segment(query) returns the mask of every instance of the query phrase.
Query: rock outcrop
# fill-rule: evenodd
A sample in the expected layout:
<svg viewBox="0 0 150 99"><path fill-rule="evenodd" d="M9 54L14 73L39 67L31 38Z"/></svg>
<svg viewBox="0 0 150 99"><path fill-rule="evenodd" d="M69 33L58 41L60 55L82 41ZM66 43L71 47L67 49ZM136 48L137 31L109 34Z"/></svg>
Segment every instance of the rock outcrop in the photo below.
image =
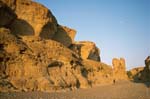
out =
<svg viewBox="0 0 150 99"><path fill-rule="evenodd" d="M8 23L10 30L11 28L12 33L16 34L19 36L31 36L40 37L44 39L52 39L62 43L63 44L68 47L74 42L74 38L76 33L76 31L67 27L59 25L58 25L57 21L49 9L48 9L42 5L38 3L30 1L31 0L2 0L5 4L5 5L9 6L7 9L8 10L5 19L5 21L2 17L1 20L6 22L6 17L7 19L7 25ZM18 18L16 19L14 19L14 14L12 18L12 11L8 11L11 10L12 10L17 14ZM5 13L1 11L2 15L3 14ZM4 24L4 22L1 22L1 24ZM6 7L5 6L5 11L6 9ZM10 23L11 21L11 25ZM10 15L7 15L8 14Z"/></svg>
<svg viewBox="0 0 150 99"><path fill-rule="evenodd" d="M79 88L86 88L97 85L106 84L112 84L114 80L126 80L127 76L125 66L125 60L121 58L122 59L113 59L113 68L106 64L101 62L100 57L100 51L94 43L89 41L80 41L78 42L74 41L76 31L67 27L58 24L57 21L51 12L47 8L40 4L30 0L0 0L0 92L17 91L49 91L47 92L62 90L73 90ZM149 58L145 60L146 66L140 73L144 80L149 78Z"/></svg>
<svg viewBox="0 0 150 99"><path fill-rule="evenodd" d="M48 9L42 5L38 3L28 0L2 0L5 4L9 6L12 10L14 10L18 17L18 19L14 20L10 27L11 27L11 31L16 34L22 36L29 36L27 35L40 36L42 38L48 39L53 37L53 36L57 30L57 22L55 18L52 14L49 9Z"/></svg>
<svg viewBox="0 0 150 99"><path fill-rule="evenodd" d="M32 1L28 0L0 0L0 17L2 18L0 22L0 83L0 92L17 91L45 91L68 90L66 89L72 90L78 88L85 88L96 85L101 84L108 81L111 77L111 70L109 66L103 64L96 61L100 61L99 50L94 43L90 42L86 42L74 43L74 39L76 32L75 30L59 25L58 24L55 18L49 10L42 5ZM82 45L80 49L74 50L74 46L79 46ZM86 60L84 59L90 59L95 61ZM104 72L107 68L108 72Z"/></svg>
<svg viewBox="0 0 150 99"><path fill-rule="evenodd" d="M41 91L47 91L60 90L68 88L69 89L80 88L89 87L88 80L83 76L82 71L86 70L84 69L83 65L81 65L80 61L74 53L70 50L61 44L55 41L51 40L42 40L39 38L32 38L32 37L25 42L25 39L23 40L18 39L15 35L11 34L9 30L4 28L0 28L0 52L1 50L0 57L0 71L1 81L0 86L1 90L0 91L4 91L6 86L1 85L4 81L5 80L1 78L7 78L8 82L12 84L11 88L15 88L13 90L34 91L34 90Z"/></svg>
<svg viewBox="0 0 150 99"><path fill-rule="evenodd" d="M127 74L130 80L137 82L141 81L141 73L144 69L144 67L137 67L132 69L128 71L127 70Z"/></svg>
<svg viewBox="0 0 150 99"><path fill-rule="evenodd" d="M129 71L128 70L128 75L130 79L136 82L150 82L150 56L148 56L145 60L145 67L139 67L132 69Z"/></svg>
<svg viewBox="0 0 150 99"><path fill-rule="evenodd" d="M71 49L75 52L80 55L82 59L88 59L98 61L100 61L100 51L99 50L93 42L87 41L79 41L81 42L76 42L70 46L70 50Z"/></svg>
<svg viewBox="0 0 150 99"><path fill-rule="evenodd" d="M128 78L127 75L126 70L125 59L121 58L120 59L114 58L112 61L113 68L113 72L114 80L126 80Z"/></svg>
<svg viewBox="0 0 150 99"><path fill-rule="evenodd" d="M113 82L113 74L111 66L105 64L101 62L97 62L92 60L84 60L83 63L86 70L86 72L82 73L87 75L87 78L90 84L93 86L108 84L112 84Z"/></svg>

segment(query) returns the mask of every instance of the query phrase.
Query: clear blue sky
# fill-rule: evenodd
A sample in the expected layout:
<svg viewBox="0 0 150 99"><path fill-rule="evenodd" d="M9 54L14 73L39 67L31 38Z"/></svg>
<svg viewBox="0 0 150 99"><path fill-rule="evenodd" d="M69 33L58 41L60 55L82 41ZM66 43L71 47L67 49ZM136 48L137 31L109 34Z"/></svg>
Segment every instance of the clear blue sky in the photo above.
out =
<svg viewBox="0 0 150 99"><path fill-rule="evenodd" d="M80 41L83 40L87 40L95 42L98 47L100 48L101 52L100 56L102 61L108 64L111 64L112 58L116 57L118 58L123 56L126 60L127 69L128 69L139 66L144 66L144 60L149 54L150 56L150 0L34 0L41 3L50 9L56 18L59 23L59 24L67 26L73 28L77 30L77 34L75 39Z"/></svg>

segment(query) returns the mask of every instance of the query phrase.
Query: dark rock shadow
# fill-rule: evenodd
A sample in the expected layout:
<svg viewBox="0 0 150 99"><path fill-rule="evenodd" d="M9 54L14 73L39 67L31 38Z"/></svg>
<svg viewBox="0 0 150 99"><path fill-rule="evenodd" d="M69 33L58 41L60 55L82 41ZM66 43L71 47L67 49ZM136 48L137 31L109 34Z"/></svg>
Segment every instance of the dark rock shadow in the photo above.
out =
<svg viewBox="0 0 150 99"><path fill-rule="evenodd" d="M30 36L34 35L34 30L32 26L26 21L21 19L18 19L14 20L14 21L9 27L11 30L13 34L23 36Z"/></svg>
<svg viewBox="0 0 150 99"><path fill-rule="evenodd" d="M145 85L146 87L150 88L150 81L148 80L150 80L148 76L148 75L150 75L145 73L145 69L139 72L135 75L131 78L133 78L132 82L135 83L141 83ZM128 73L128 77L130 74L131 73Z"/></svg>
<svg viewBox="0 0 150 99"><path fill-rule="evenodd" d="M81 51L81 47L85 45L82 44L72 44L68 47L75 52L80 56L81 56L81 52L80 54Z"/></svg>
<svg viewBox="0 0 150 99"><path fill-rule="evenodd" d="M68 47L72 44L72 40L70 36L67 34L69 34L63 27L59 26L58 25L58 30L57 31L53 37L52 39L63 44L64 45Z"/></svg>
<svg viewBox="0 0 150 99"><path fill-rule="evenodd" d="M40 37L46 39L51 39L54 35L56 31L56 27L55 27L54 23L48 22L48 23L44 25L40 33Z"/></svg>
<svg viewBox="0 0 150 99"><path fill-rule="evenodd" d="M17 18L17 16L14 11L1 1L0 2L0 27L8 27L13 21L13 20Z"/></svg>

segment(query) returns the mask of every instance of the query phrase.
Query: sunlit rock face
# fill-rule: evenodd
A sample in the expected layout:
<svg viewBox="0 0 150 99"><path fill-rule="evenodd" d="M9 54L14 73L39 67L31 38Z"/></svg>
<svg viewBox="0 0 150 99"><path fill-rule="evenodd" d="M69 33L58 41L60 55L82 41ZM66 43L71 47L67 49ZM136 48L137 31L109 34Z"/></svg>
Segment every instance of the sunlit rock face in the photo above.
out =
<svg viewBox="0 0 150 99"><path fill-rule="evenodd" d="M71 49L80 55L82 59L87 59L91 60L100 61L100 50L96 47L95 43L88 41L78 41L80 42L76 42L70 46L70 50Z"/></svg>
<svg viewBox="0 0 150 99"><path fill-rule="evenodd" d="M63 26L59 25L56 20L52 13L47 8L40 4L30 0L0 0L0 92L17 91L46 91L48 92L62 90L73 90L79 88L88 88L92 86L104 84L112 84L115 76L115 80L122 80L126 79L125 63L125 59L113 59L113 68L106 64L101 62L100 57L100 51L96 44L92 42L88 41L83 41L75 42L74 39L76 34L76 30ZM149 62L146 61L146 67L149 68ZM146 73L150 71L146 71L150 69L145 69Z"/></svg>
<svg viewBox="0 0 150 99"><path fill-rule="evenodd" d="M93 60L84 60L83 63L86 70L87 71L82 73L85 74L87 74L87 78L91 85L93 86L97 86L103 84L101 85L106 84L112 84L113 82L113 78L112 67L104 63L95 61Z"/></svg>
<svg viewBox="0 0 150 99"><path fill-rule="evenodd" d="M120 58L120 59L115 58L112 60L113 70L113 75L115 80L126 80L128 78L127 75L126 70L125 59L124 58Z"/></svg>
<svg viewBox="0 0 150 99"><path fill-rule="evenodd" d="M67 48L62 44L58 42L51 40L43 40L39 38L30 37L27 41L26 41L25 37L23 40L18 38L14 35L13 35L9 29L1 28L0 29L0 81L0 91L49 91L47 92L58 90L68 89L72 90L78 88L85 88L89 87L89 84L87 79L81 72L85 70L77 55L73 53L70 49ZM3 84L6 83L8 84Z"/></svg>
<svg viewBox="0 0 150 99"><path fill-rule="evenodd" d="M12 32L18 35L25 36L33 35L36 36L40 36L42 38L48 39L53 37L53 36L57 30L57 22L55 18L52 14L49 9L48 9L42 5L38 3L28 0L2 0L5 4L9 6L12 10L14 10L18 17L18 19L17 19L12 23L11 28Z"/></svg>

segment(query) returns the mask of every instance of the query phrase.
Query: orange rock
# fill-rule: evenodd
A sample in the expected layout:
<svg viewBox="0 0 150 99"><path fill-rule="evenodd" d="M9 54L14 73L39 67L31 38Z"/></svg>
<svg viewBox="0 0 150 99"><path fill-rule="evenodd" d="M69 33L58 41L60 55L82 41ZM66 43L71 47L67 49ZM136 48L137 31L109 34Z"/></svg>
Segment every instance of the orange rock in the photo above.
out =
<svg viewBox="0 0 150 99"><path fill-rule="evenodd" d="M80 55L82 59L88 59L98 61L100 61L100 51L99 50L93 42L87 41L79 41L81 42L76 42L69 48L71 49Z"/></svg>
<svg viewBox="0 0 150 99"><path fill-rule="evenodd" d="M11 27L11 31L15 34L23 36L39 36L46 39L52 38L55 33L57 30L57 22L55 18L52 14L49 9L48 9L42 5L38 3L28 0L1 0L7 5L14 10L18 17L18 19L17 19L12 23L10 27Z"/></svg>
<svg viewBox="0 0 150 99"><path fill-rule="evenodd" d="M113 73L115 81L116 80L126 80L128 77L127 76L125 63L125 59L121 58L120 59L114 58L112 61L113 69Z"/></svg>

